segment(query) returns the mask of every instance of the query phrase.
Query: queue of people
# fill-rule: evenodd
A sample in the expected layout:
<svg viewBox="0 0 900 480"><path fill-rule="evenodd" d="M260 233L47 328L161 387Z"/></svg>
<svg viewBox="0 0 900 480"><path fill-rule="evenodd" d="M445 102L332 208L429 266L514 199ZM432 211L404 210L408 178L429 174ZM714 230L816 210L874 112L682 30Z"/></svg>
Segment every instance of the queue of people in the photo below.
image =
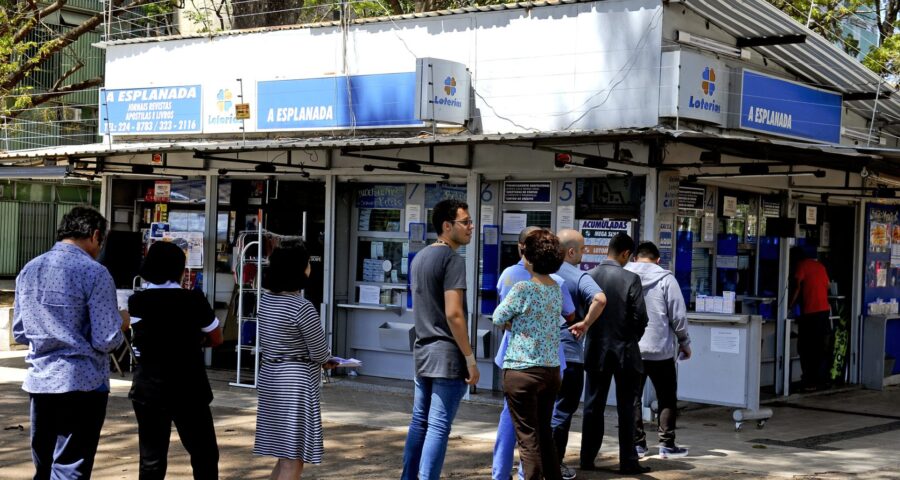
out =
<svg viewBox="0 0 900 480"><path fill-rule="evenodd" d="M637 461L648 452L641 414L641 393L649 377L660 399L659 450L661 458L685 456L688 450L675 445L675 356L686 359L691 355L683 298L673 276L658 266L659 250L649 241L637 247L628 235L620 234L610 239L608 258L588 273L578 269L586 243L576 230L563 230L557 234L530 226L519 235L520 262L504 271L497 287L501 300L491 320L506 331L496 362L503 370L504 409L499 423L491 478L507 480L511 474L514 445L519 446L521 479L575 479L575 471L563 462L572 418L586 389L579 468L591 471L603 440L603 414L611 380L615 377L619 428L620 473L633 474L649 471ZM30 394L32 454L37 478L90 478L109 395L109 354L123 342L123 332L131 327L137 364L130 395L138 425L140 479L165 479L172 423L190 457L194 479L218 479L218 449L210 406L213 396L203 363L202 348L222 344L221 326L202 293L180 289L185 263L185 253L176 245L160 241L151 245L140 272L149 287L130 296L127 310L118 311L112 276L97 260L108 225L96 209L77 207L61 220L56 246L27 264L17 279L14 326L15 340L29 344L29 368L23 387ZM415 317L415 386L413 408L402 460L403 479L440 479L451 427L463 396L480 379L466 324L466 268L456 249L471 242L474 223L465 203L448 199L434 206L432 222L439 239L417 255L409 270ZM299 480L305 464L322 462L321 370L335 367L316 309L301 293L310 273L309 255L303 246L275 249L265 274L259 314L260 369L254 454L276 458L270 479ZM65 414L75 408L80 415ZM628 262L636 252L637 263Z"/></svg>

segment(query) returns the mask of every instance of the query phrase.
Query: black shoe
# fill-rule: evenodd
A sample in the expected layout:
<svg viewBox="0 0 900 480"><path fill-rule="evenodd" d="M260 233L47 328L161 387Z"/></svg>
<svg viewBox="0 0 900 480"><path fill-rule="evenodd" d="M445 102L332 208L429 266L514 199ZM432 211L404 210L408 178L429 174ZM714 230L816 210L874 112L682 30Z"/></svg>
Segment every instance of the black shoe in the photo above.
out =
<svg viewBox="0 0 900 480"><path fill-rule="evenodd" d="M643 466L637 463L621 465L620 466L618 473L624 475L630 475L641 474L649 472L652 468Z"/></svg>
<svg viewBox="0 0 900 480"><path fill-rule="evenodd" d="M595 471L600 469L592 462L588 463L584 462L580 462L579 469L579 470L586 471Z"/></svg>

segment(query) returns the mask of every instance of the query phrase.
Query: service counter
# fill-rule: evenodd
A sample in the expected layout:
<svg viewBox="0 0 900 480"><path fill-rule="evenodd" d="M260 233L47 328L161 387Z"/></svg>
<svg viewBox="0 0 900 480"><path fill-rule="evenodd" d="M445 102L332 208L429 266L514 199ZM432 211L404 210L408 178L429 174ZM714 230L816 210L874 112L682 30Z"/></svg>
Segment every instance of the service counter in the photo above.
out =
<svg viewBox="0 0 900 480"><path fill-rule="evenodd" d="M745 421L756 421L761 428L772 414L771 409L759 409L762 332L762 317L755 315L704 313L689 312L687 316L692 352L691 360L678 363L678 398L685 401L733 407L738 408L732 413L736 429L740 430Z"/></svg>
<svg viewBox="0 0 900 480"><path fill-rule="evenodd" d="M868 389L883 390L884 386L900 384L900 374L894 374L895 369L895 358L891 354L892 346L898 343L897 333L900 329L900 315L896 314L889 315L869 315L864 318L863 333L862 341L863 345L862 353L861 378L863 385Z"/></svg>

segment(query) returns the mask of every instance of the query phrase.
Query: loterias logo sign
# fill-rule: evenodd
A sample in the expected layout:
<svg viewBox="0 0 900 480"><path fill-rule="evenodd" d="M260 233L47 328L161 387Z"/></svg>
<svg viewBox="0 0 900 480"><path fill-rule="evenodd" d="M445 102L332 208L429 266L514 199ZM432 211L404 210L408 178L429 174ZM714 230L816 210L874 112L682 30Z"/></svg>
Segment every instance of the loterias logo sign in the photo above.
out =
<svg viewBox="0 0 900 480"><path fill-rule="evenodd" d="M445 77L443 91L444 95L435 95L433 101L435 105L446 106L459 109L463 108L463 104L459 99L455 98L457 91L457 83L455 77L451 76Z"/></svg>
<svg viewBox="0 0 900 480"><path fill-rule="evenodd" d="M689 99L688 107L694 109L710 111L714 113L721 113L721 107L716 99L716 73L715 68L707 66L700 75L701 79L700 85L703 96L694 97L692 94Z"/></svg>
<svg viewBox="0 0 900 480"><path fill-rule="evenodd" d="M470 73L464 64L435 58L419 58L417 62L416 74L417 78L416 97L416 117L424 121L430 121L443 123L464 124L470 117L469 107L470 97Z"/></svg>
<svg viewBox="0 0 900 480"><path fill-rule="evenodd" d="M723 126L726 122L728 68L721 62L694 52L684 51L663 52L662 61L660 96L660 117L676 117L703 121Z"/></svg>

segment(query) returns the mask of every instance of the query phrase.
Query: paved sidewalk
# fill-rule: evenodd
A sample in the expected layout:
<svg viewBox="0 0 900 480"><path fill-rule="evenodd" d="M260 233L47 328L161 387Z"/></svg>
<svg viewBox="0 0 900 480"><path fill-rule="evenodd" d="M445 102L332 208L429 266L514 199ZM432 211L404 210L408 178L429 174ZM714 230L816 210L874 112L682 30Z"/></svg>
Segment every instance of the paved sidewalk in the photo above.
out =
<svg viewBox="0 0 900 480"><path fill-rule="evenodd" d="M770 405L776 413L762 430L749 425L740 432L734 430L730 409L691 405L679 419L678 442L690 448L690 457L666 461L653 456L642 461L654 470L640 478L674 479L701 478L823 478L900 478L900 462L894 446L900 443L900 389L893 387L882 393L855 389L787 399ZM376 387L362 379L342 378L324 386L322 411L325 424L326 456L323 465L308 467L304 479L398 479L405 433L411 407L411 389ZM273 461L251 455L255 422L255 391L229 386L233 373L213 371L211 375L216 397L213 407L221 453L220 477L231 479L266 478ZM25 372L22 352L0 353L0 413L3 419L0 435L0 479L28 478L33 472L29 452L27 395L19 388ZM461 408L454 427L444 471L447 479L489 478L492 446L500 408L490 394L480 394ZM106 421L97 458L96 478L137 478L137 430L127 393L130 381L115 377ZM614 409L607 410L606 439L598 463L606 471L577 473L579 479L621 478L612 472L617 463L616 422ZM190 478L189 462L174 433L170 456L169 478ZM575 420L567 461L577 465L577 449L580 442L580 419Z"/></svg>

